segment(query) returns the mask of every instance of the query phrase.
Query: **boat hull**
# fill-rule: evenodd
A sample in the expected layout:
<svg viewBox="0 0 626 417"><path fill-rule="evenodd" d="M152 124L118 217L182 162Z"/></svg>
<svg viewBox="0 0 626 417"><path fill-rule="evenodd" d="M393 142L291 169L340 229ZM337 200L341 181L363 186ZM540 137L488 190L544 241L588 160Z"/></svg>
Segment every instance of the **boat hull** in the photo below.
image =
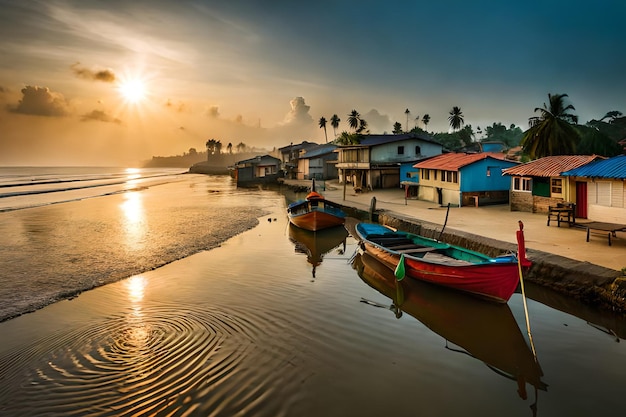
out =
<svg viewBox="0 0 626 417"><path fill-rule="evenodd" d="M317 231L343 225L345 221L345 217L341 217L322 211L313 210L308 212L289 216L290 221L293 225L306 230L313 231Z"/></svg>
<svg viewBox="0 0 626 417"><path fill-rule="evenodd" d="M430 257L428 251L417 255L404 254L404 267L406 276L416 279L474 294L496 302L506 303L515 291L519 283L519 268L516 256L510 256L499 258L493 258L457 247L433 240L402 232L402 237L419 239L420 244L427 242L432 243L434 256L439 251L443 251L447 248L453 248L458 259L454 259L435 256ZM390 249L368 240L368 234L363 232L357 224L357 232L361 241L362 248L389 268L395 270L400 260L402 251ZM393 232L387 229L386 233L393 237ZM463 257L472 261L463 261Z"/></svg>

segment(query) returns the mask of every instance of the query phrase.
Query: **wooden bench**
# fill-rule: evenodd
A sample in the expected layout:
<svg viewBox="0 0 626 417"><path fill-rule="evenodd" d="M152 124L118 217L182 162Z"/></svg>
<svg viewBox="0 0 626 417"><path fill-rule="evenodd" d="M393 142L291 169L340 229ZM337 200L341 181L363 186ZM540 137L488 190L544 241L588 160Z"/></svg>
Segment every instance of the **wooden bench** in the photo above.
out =
<svg viewBox="0 0 626 417"><path fill-rule="evenodd" d="M566 222L570 226L575 224L575 203L557 203L557 206L549 206L548 213L547 226L549 226L551 220L557 220L557 226L560 227L561 222Z"/></svg>
<svg viewBox="0 0 626 417"><path fill-rule="evenodd" d="M604 235L606 233L608 237L608 245L612 246L611 237L616 237L616 232L619 231L626 232L626 225L609 223L601 222L589 222L579 225L586 228L587 232L586 237L586 241L589 242L590 232L599 233Z"/></svg>

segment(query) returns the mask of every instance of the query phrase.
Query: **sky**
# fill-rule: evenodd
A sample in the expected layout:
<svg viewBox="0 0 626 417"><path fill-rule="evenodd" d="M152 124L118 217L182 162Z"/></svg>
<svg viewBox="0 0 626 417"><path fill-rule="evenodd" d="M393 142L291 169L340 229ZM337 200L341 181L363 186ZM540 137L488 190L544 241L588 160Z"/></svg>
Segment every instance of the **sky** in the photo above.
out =
<svg viewBox="0 0 626 417"><path fill-rule="evenodd" d="M306 141L320 143L333 140L336 134L328 121L326 138L318 120L336 115L342 120L336 132L349 131L348 114L356 109L367 122L371 133L391 133L395 121L410 129L416 125L432 133L449 131L448 115L453 106L461 107L465 123L475 130L497 123L528 129L528 120L548 99L548 94L567 94L581 123L601 118L610 110L626 112L626 24L626 3L622 0L569 1L543 0L476 1L366 0L320 0L307 2L279 0L63 0L0 0L0 165L137 165L153 156L181 155L193 148L203 152L207 139L268 150ZM424 113L431 117L427 127L421 122Z"/></svg>

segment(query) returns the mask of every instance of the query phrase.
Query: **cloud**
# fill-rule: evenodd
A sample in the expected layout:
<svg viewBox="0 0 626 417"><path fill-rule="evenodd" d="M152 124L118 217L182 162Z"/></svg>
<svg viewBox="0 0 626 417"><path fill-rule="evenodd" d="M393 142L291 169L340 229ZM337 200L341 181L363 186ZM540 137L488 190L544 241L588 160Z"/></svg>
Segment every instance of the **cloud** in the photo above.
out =
<svg viewBox="0 0 626 417"><path fill-rule="evenodd" d="M389 132L392 128L393 124L390 119L389 116L380 114L377 109L373 109L366 113L362 118L367 121L370 131L374 133L383 132Z"/></svg>
<svg viewBox="0 0 626 417"><path fill-rule="evenodd" d="M92 112L82 115L81 121L98 121L110 123L114 123L121 124L121 120L113 117L100 110L93 110Z"/></svg>
<svg viewBox="0 0 626 417"><path fill-rule="evenodd" d="M23 97L15 107L10 109L11 112L33 115L56 117L65 116L69 114L69 105L62 94L50 91L47 87L27 86L21 90Z"/></svg>
<svg viewBox="0 0 626 417"><path fill-rule="evenodd" d="M212 105L214 106L210 106L207 110L207 115L212 118L218 118L220 115L218 106Z"/></svg>
<svg viewBox="0 0 626 417"><path fill-rule="evenodd" d="M89 69L81 66L79 62L71 66L73 73L79 78L95 81L100 81L109 83L113 83L116 79L116 76L113 70L104 68L98 69Z"/></svg>
<svg viewBox="0 0 626 417"><path fill-rule="evenodd" d="M310 106L306 105L304 97L296 97L290 101L291 109L285 118L285 124L309 124L313 122L313 118L309 113Z"/></svg>
<svg viewBox="0 0 626 417"><path fill-rule="evenodd" d="M180 102L175 103L170 99L169 99L165 102L164 106L168 109L178 113L185 113L189 111L190 110L188 105L183 102L178 101Z"/></svg>

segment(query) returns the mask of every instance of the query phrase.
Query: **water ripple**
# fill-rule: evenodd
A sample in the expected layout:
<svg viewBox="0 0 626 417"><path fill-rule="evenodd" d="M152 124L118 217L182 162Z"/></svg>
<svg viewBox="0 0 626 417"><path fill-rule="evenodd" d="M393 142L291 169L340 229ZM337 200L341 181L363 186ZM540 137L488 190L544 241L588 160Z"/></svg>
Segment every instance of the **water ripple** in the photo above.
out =
<svg viewBox="0 0 626 417"><path fill-rule="evenodd" d="M285 342L280 340L280 329L269 328L285 326L278 315L266 312L240 310L160 305L129 309L126 314L56 335L8 356L7 363L1 363L0 380L11 381L2 385L4 391L0 392L0 414L21 415L154 415L233 415L246 409L246 415L286 415L285 409L268 410L267 407L284 407L274 402L268 405L265 399L276 395L276 390L289 390L298 385L286 383L284 371L280 376L281 382L277 385L272 372L282 359L273 351Z"/></svg>

